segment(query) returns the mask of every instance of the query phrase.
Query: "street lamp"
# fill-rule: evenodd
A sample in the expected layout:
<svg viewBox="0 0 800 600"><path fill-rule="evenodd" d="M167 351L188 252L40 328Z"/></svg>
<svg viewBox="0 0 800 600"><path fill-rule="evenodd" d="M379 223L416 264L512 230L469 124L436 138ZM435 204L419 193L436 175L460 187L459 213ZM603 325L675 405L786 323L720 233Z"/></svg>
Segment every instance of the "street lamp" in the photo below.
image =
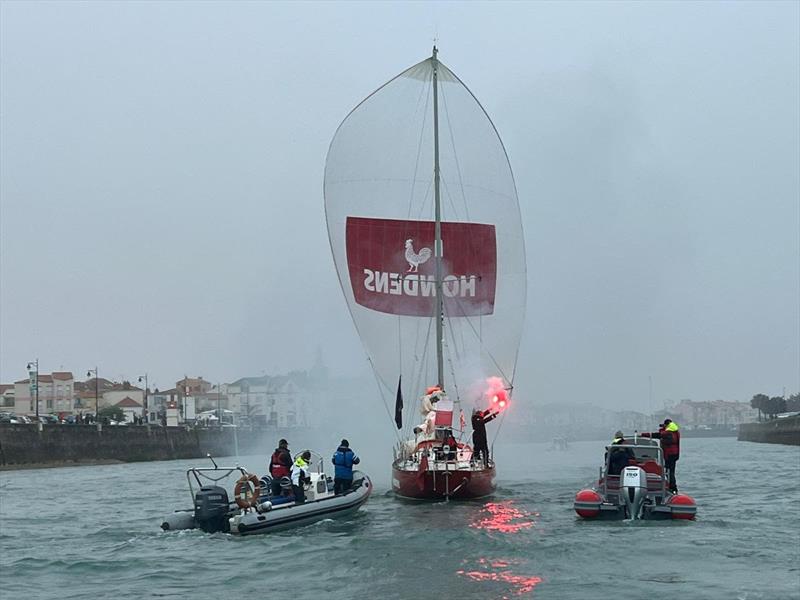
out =
<svg viewBox="0 0 800 600"><path fill-rule="evenodd" d="M217 408L218 426L221 427L222 425L222 420L221 397L221 392L220 385L218 382L217 387Z"/></svg>
<svg viewBox="0 0 800 600"><path fill-rule="evenodd" d="M96 366L94 370L91 369L87 371L87 378L94 374L95 380L95 422L99 422L99 382L98 369Z"/></svg>
<svg viewBox="0 0 800 600"><path fill-rule="evenodd" d="M29 371L30 385L31 391L35 391L35 399L36 405L35 412L37 424L39 421L39 388L38 384L39 370L39 363L38 358L27 364L27 370ZM32 369L33 366L36 369Z"/></svg>
<svg viewBox="0 0 800 600"><path fill-rule="evenodd" d="M140 383L144 380L145 384L144 401L143 413L144 415L145 424L149 423L148 408L148 395L149 389L148 376L146 372L144 375L138 377L138 382Z"/></svg>

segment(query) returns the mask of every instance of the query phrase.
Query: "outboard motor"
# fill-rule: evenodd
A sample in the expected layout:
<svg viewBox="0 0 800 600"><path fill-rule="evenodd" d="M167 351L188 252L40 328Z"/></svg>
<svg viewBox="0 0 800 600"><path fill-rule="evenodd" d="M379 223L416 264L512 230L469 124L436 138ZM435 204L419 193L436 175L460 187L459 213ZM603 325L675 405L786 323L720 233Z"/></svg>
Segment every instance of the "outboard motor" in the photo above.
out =
<svg viewBox="0 0 800 600"><path fill-rule="evenodd" d="M197 527L208 533L221 532L227 532L229 529L227 514L229 510L229 502L227 492L224 488L217 486L209 486L207 487L202 487L195 495L194 517Z"/></svg>
<svg viewBox="0 0 800 600"><path fill-rule="evenodd" d="M635 466L627 466L622 470L620 481L620 492L625 506L627 517L631 519L641 519L647 490L647 478L646 473L641 467Z"/></svg>

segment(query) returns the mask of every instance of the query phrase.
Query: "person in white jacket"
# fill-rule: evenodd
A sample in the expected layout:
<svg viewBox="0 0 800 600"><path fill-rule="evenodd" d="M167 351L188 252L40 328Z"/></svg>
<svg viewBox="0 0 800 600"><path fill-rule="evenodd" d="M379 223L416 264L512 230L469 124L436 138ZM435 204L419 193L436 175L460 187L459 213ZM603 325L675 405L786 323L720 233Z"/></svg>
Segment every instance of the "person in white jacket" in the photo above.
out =
<svg viewBox="0 0 800 600"><path fill-rule="evenodd" d="M307 450L295 459L291 469L291 475L292 487L294 494L296 504L303 504L305 500L304 485L310 481L309 466L309 462L311 459L311 452Z"/></svg>

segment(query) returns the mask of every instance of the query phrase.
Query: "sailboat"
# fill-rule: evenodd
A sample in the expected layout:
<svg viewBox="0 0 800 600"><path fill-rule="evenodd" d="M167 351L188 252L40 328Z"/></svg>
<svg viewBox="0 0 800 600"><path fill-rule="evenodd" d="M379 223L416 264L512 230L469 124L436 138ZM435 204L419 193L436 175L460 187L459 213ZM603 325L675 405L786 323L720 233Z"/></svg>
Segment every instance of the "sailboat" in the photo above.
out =
<svg viewBox="0 0 800 600"><path fill-rule="evenodd" d="M526 269L523 232L515 183L505 148L488 114L465 84L440 60L435 46L431 56L403 71L360 102L340 124L330 144L325 167L325 210L331 248L344 296L365 349L396 436L392 466L392 489L398 496L416 499L482 498L495 492L495 461L487 442L474 444L466 424L501 416L487 428L495 437L507 414L513 412L513 384L526 301Z"/></svg>

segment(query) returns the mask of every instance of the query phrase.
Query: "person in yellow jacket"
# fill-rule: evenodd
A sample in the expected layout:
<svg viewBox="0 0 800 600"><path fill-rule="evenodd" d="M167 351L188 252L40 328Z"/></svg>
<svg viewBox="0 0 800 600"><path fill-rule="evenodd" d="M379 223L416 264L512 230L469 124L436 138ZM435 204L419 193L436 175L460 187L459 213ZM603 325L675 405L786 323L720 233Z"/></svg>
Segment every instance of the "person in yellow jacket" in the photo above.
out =
<svg viewBox="0 0 800 600"><path fill-rule="evenodd" d="M311 452L306 450L297 457L294 462L291 469L291 475L292 487L296 504L303 504L305 501L304 484L311 482L309 462L311 459Z"/></svg>

